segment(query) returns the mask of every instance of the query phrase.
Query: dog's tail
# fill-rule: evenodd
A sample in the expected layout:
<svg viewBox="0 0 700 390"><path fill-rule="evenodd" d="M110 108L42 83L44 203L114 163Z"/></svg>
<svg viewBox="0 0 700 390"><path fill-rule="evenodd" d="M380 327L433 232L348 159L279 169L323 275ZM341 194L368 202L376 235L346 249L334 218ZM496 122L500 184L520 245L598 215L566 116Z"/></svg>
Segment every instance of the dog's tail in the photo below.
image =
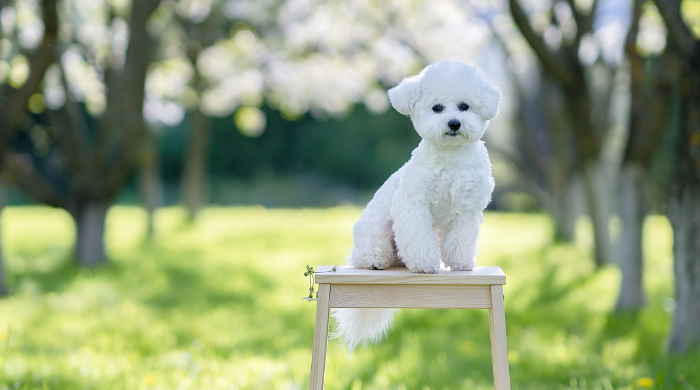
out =
<svg viewBox="0 0 700 390"><path fill-rule="evenodd" d="M344 308L333 310L333 316L337 322L337 327L334 337L341 340L351 352L360 344L374 344L381 340L392 326L394 315L397 309L361 308Z"/></svg>

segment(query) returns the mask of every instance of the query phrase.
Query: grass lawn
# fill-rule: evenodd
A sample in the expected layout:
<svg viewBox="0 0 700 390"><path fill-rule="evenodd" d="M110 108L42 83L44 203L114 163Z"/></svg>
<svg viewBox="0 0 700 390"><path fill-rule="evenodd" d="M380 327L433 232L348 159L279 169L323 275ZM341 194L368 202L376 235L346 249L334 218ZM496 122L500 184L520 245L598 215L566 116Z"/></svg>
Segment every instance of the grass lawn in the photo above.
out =
<svg viewBox="0 0 700 390"><path fill-rule="evenodd" d="M362 209L351 207L298 210L269 210L261 208L208 208L194 225L184 224L184 211L174 208L158 211L156 237L144 243L145 217L139 208L114 207L108 216L107 245L111 263L94 269L76 268L69 257L74 233L70 216L59 210L37 207L8 208L2 215L2 242L12 295L0 300L0 389L307 389L316 303L301 301L309 285L303 274L305 265L343 264L352 241L351 229ZM673 287L670 227L664 217L649 218L645 231L647 308L637 313L613 314L620 277L614 266L595 271L590 255L591 238L583 221L575 245L555 245L550 242L551 227L546 217L537 215L488 214L481 237L479 265L500 265L508 276L505 301L512 389L700 389L700 352L671 357L664 352L671 318ZM493 389L487 310L404 310L398 315L395 328L383 343L348 354L334 340L329 344L326 389L381 389Z"/></svg>

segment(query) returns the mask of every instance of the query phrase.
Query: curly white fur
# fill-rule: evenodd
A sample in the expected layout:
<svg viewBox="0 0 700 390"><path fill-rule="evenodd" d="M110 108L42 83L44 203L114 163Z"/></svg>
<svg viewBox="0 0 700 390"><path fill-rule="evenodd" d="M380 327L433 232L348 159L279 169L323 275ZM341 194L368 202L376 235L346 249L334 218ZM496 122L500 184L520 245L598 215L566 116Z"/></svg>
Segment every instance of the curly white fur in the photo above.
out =
<svg viewBox="0 0 700 390"><path fill-rule="evenodd" d="M398 112L410 116L415 128L422 140L407 163L389 178L370 201L353 230L354 248L348 262L356 268L382 269L404 265L413 273L437 273L442 262L453 270L471 270L476 266L477 240L480 225L483 221L483 212L490 200L494 185L488 153L481 139L490 120L497 114L500 101L500 90L477 74L475 68L459 62L441 61L427 67L417 75L405 79L388 93L392 105ZM338 324L339 336L351 350L362 342L377 342L392 324L394 309L337 309L334 314Z"/></svg>

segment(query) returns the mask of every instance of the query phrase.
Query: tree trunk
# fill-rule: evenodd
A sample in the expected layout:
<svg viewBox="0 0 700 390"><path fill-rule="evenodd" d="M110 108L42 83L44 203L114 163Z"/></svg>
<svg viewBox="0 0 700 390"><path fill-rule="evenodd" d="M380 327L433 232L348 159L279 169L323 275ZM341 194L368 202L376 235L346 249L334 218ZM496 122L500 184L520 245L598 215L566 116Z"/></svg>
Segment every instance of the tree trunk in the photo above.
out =
<svg viewBox="0 0 700 390"><path fill-rule="evenodd" d="M553 213L555 225L555 230L554 234L556 242L573 242L575 238L576 225L580 212L578 205L577 192L577 182L576 178L568 178L562 186L562 188L556 189L554 194L556 211Z"/></svg>
<svg viewBox="0 0 700 390"><path fill-rule="evenodd" d="M199 210L206 202L208 186L206 169L209 150L209 139L210 133L209 118L197 109L193 115L192 123L185 164L184 177L182 181L182 201L187 209L190 221L194 220Z"/></svg>
<svg viewBox="0 0 700 390"><path fill-rule="evenodd" d="M90 200L86 200L78 205L73 215L77 229L77 233L75 251L76 258L79 264L85 266L90 266L97 265L106 261L104 246L104 235L106 214L110 204L106 201Z"/></svg>
<svg viewBox="0 0 700 390"><path fill-rule="evenodd" d="M668 215L673 227L674 239L673 251L675 260L674 269L676 282L675 289L677 305L674 313L673 324L669 346L670 351L682 352L692 349L700 345L700 292L700 182L696 182L692 188L687 188L679 194L671 198L668 207Z"/></svg>
<svg viewBox="0 0 700 390"><path fill-rule="evenodd" d="M684 66L680 82L681 88L680 135L676 147L676 155L675 170L669 195L668 214L674 233L674 267L676 283L675 289L677 302L669 346L670 351L681 352L700 347L700 165L700 42L699 40Z"/></svg>
<svg viewBox="0 0 700 390"><path fill-rule="evenodd" d="M582 175L582 181L585 193L587 206L592 225L594 238L594 253L596 265L600 267L611 262L611 253L609 233L610 201L610 191L606 190L607 185L603 170L594 162L589 162L584 164Z"/></svg>
<svg viewBox="0 0 700 390"><path fill-rule="evenodd" d="M0 226L0 295L5 296L8 292L5 277L5 269L3 259L2 244L1 223ZM3 209L5 205L6 199L5 186L2 180L0 178L0 223Z"/></svg>
<svg viewBox="0 0 700 390"><path fill-rule="evenodd" d="M645 303L643 284L643 248L642 244L644 220L649 210L649 192L647 175L643 167L633 162L627 162L620 170L617 212L622 222L622 227L616 246L617 262L622 275L620 290L616 307L616 311L621 311L641 308Z"/></svg>
<svg viewBox="0 0 700 390"><path fill-rule="evenodd" d="M644 0L634 0L633 5L633 15L625 42L625 53L629 64L630 78L630 92L629 133L623 157L618 186L618 197L617 210L623 224L617 244L617 258L622 274L622 281L616 310L635 309L644 306L643 279L643 248L642 237L644 218L650 211L652 203L652 185L663 192L670 181L670 171L665 174L658 171L660 160L669 160L669 166L673 164L672 160L659 155L664 144L664 135L669 133L667 129L669 121L670 105L658 103L676 101L678 78L681 64L671 50L666 50L659 56L642 57L637 51L637 41ZM664 178L659 180L661 174Z"/></svg>
<svg viewBox="0 0 700 390"><path fill-rule="evenodd" d="M151 132L145 129L144 147L140 158L140 165L139 184L141 192L142 203L147 215L147 222L146 239L150 239L154 232L154 216L156 209L162 204L162 194L161 183L159 175L159 159L158 152L155 146L155 141Z"/></svg>

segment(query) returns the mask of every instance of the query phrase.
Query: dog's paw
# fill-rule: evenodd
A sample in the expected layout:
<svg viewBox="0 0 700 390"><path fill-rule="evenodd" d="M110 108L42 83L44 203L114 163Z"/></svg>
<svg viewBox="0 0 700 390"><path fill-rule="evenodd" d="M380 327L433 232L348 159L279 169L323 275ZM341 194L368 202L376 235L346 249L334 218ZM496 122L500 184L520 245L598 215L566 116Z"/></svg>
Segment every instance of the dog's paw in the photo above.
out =
<svg viewBox="0 0 700 390"><path fill-rule="evenodd" d="M476 263L471 263L469 264L454 265L450 266L450 268L452 271L471 271L476 267Z"/></svg>
<svg viewBox="0 0 700 390"><path fill-rule="evenodd" d="M376 256L361 256L355 257L354 255L349 259L349 263L354 267L359 269L382 270L391 267L393 260L382 257Z"/></svg>
<svg viewBox="0 0 700 390"><path fill-rule="evenodd" d="M476 258L472 257L468 260L454 261L446 261L446 266L449 266L452 271L471 271L477 266Z"/></svg>
<svg viewBox="0 0 700 390"><path fill-rule="evenodd" d="M439 262L437 265L432 264L428 265L414 265L416 264L408 265L407 263L407 267L411 272L415 273L434 274L438 272L440 268Z"/></svg>
<svg viewBox="0 0 700 390"><path fill-rule="evenodd" d="M474 256L447 256L444 255L443 259L445 266L449 268L454 271L472 271L477 264L476 260Z"/></svg>

